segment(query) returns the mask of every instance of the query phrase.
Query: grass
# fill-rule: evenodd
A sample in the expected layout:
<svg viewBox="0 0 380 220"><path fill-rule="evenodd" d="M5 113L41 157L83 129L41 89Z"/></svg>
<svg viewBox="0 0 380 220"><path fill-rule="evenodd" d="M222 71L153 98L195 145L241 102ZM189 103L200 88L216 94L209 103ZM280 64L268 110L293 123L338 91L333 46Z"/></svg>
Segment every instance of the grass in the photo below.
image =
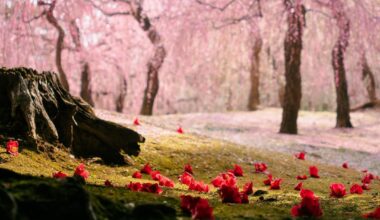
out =
<svg viewBox="0 0 380 220"><path fill-rule="evenodd" d="M324 214L323 219L360 219L362 214L374 210L380 203L380 184L378 180L372 182L370 191L365 191L363 195L348 195L340 200L329 197L329 185L336 182L345 184L347 192L352 184L360 183L362 174L354 170L320 164L308 160L302 161L283 154L250 148L199 136L185 134L159 137L154 139L148 138L146 143L142 145L141 156L133 158L134 164L130 166L118 166L114 167L104 165L97 160L82 160L74 158L63 149L55 149L54 158L49 158L46 154L38 153L29 149L21 144L19 157L11 157L5 153L4 140L0 149L0 167L9 169L22 174L30 174L36 176L51 177L52 173L60 170L71 175L78 163L85 162L90 173L86 188L90 193L98 199L99 204L95 205L95 211L101 216L106 216L107 208L101 205L98 198L105 198L111 201L112 206L124 207L132 204L157 203L164 203L176 209L179 217L183 217L179 208L179 195L186 194L208 198L214 210L214 214L217 219L284 219L291 218L290 213L291 207L300 202L299 193L293 189L299 181L294 178L298 175L307 174L309 166L314 165L318 166L321 179L309 178L304 181L304 188L313 190L320 199ZM213 178L221 172L231 169L234 164L242 165L244 172L244 177L238 177L239 187L249 181L253 181L254 190L263 190L269 192L261 196L249 196L250 204L222 204L214 187L210 187L211 191L207 194L188 191L187 187L178 183L177 178L183 171L183 165L189 162L193 167L195 178L210 183ZM150 163L153 168L159 170L163 174L176 181L175 188L164 188L164 193L160 196L147 193L137 193L128 191L124 186L131 181L139 181L131 177L132 173L140 169L146 163ZM256 162L265 162L274 177L284 179L280 190L269 190L262 182L267 176L263 174L255 173L253 165ZM102 187L106 179L110 180L116 187L112 188ZM146 182L151 182L150 177L145 175L141 181Z"/></svg>

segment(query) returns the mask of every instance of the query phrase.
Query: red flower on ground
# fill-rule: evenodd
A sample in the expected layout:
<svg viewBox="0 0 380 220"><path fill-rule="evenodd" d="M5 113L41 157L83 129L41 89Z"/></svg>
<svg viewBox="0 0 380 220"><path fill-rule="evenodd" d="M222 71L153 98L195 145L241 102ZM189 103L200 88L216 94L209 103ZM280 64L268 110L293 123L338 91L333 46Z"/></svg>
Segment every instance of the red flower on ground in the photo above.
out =
<svg viewBox="0 0 380 220"><path fill-rule="evenodd" d="M83 178L83 179L87 179L89 176L89 172L85 169L85 165L82 163L78 165L74 173L74 176L79 176Z"/></svg>
<svg viewBox="0 0 380 220"><path fill-rule="evenodd" d="M195 197L187 196L182 195L180 198L181 198L181 209L185 212L192 215L192 219L212 220L214 219L213 214L213 210L210 206L207 200L199 197Z"/></svg>
<svg viewBox="0 0 380 220"><path fill-rule="evenodd" d="M113 183L112 185L111 181L107 180L104 182L104 185L107 187L113 187Z"/></svg>
<svg viewBox="0 0 380 220"><path fill-rule="evenodd" d="M137 182L136 183L130 182L131 183L126 186L129 190L134 191L136 192L141 191L142 187L143 187L141 183Z"/></svg>
<svg viewBox="0 0 380 220"><path fill-rule="evenodd" d="M138 171L137 171L133 173L132 177L137 179L141 179L142 178L142 174Z"/></svg>
<svg viewBox="0 0 380 220"><path fill-rule="evenodd" d="M207 193L209 190L209 189L208 185L201 181L198 181L194 180L190 183L189 187L189 191L190 190L196 191L203 192Z"/></svg>
<svg viewBox="0 0 380 220"><path fill-rule="evenodd" d="M149 183L143 183L142 186L141 192L142 190L142 192L146 192L158 194L161 194L163 191L156 182L155 184Z"/></svg>
<svg viewBox="0 0 380 220"><path fill-rule="evenodd" d="M345 196L346 194L345 186L343 184L339 183L332 183L330 186L330 192L331 190L330 196L337 198L341 198Z"/></svg>
<svg viewBox="0 0 380 220"><path fill-rule="evenodd" d="M297 180L306 180L307 178L307 176L305 175L298 175L297 178Z"/></svg>
<svg viewBox="0 0 380 220"><path fill-rule="evenodd" d="M192 174L193 174L193 170L191 165L190 164L186 164L184 167L184 171L189 173Z"/></svg>
<svg viewBox="0 0 380 220"><path fill-rule="evenodd" d="M144 167L139 171L142 173L146 174L150 174L152 172L152 168L150 167L149 163L145 164Z"/></svg>
<svg viewBox="0 0 380 220"><path fill-rule="evenodd" d="M159 171L151 171L150 175L152 179L153 180L158 181L159 180L161 175Z"/></svg>
<svg viewBox="0 0 380 220"><path fill-rule="evenodd" d="M222 203L241 203L241 194L240 194L238 189L236 186L232 186L222 185L218 192L220 196L222 199Z"/></svg>
<svg viewBox="0 0 380 220"><path fill-rule="evenodd" d="M257 173L261 173L266 171L267 169L267 165L264 163L255 163L254 166L255 166L255 170Z"/></svg>
<svg viewBox="0 0 380 220"><path fill-rule="evenodd" d="M303 183L304 182L299 182L294 188L295 190L300 191L302 189Z"/></svg>
<svg viewBox="0 0 380 220"><path fill-rule="evenodd" d="M319 174L317 173L319 172L317 167L315 166L310 166L309 169L310 176L316 178L320 178Z"/></svg>
<svg viewBox="0 0 380 220"><path fill-rule="evenodd" d="M63 171L59 171L52 174L53 178L58 179L65 179L67 176L68 175L62 172Z"/></svg>
<svg viewBox="0 0 380 220"><path fill-rule="evenodd" d="M373 174L371 173L366 173L364 177L362 179L362 183L365 184L370 184L373 179L375 178Z"/></svg>
<svg viewBox="0 0 380 220"><path fill-rule="evenodd" d="M234 169L232 170L227 171L230 172L234 174L234 175L238 177L239 176L243 176L243 171L241 167L242 166L240 166L236 164L234 165Z"/></svg>
<svg viewBox="0 0 380 220"><path fill-rule="evenodd" d="M138 118L135 118L133 122L134 125L137 126L141 125Z"/></svg>
<svg viewBox="0 0 380 220"><path fill-rule="evenodd" d="M17 140L9 140L6 144L6 149L7 153L11 154L13 156L18 156L18 154L19 144Z"/></svg>
<svg viewBox="0 0 380 220"><path fill-rule="evenodd" d="M183 174L179 176L179 179L180 183L184 184L189 186L194 179L192 175L187 172L184 172Z"/></svg>
<svg viewBox="0 0 380 220"><path fill-rule="evenodd" d="M246 183L243 187L243 189L241 193L244 194L249 195L253 193L253 183L251 182Z"/></svg>
<svg viewBox="0 0 380 220"><path fill-rule="evenodd" d="M363 192L363 191L362 187L358 184L354 184L350 189L350 193L353 194L362 194Z"/></svg>
<svg viewBox="0 0 380 220"><path fill-rule="evenodd" d="M160 175L160 177L158 181L159 181L159 185L161 186L170 187L170 188L174 187L174 182L170 179L169 178L162 175Z"/></svg>
<svg viewBox="0 0 380 220"><path fill-rule="evenodd" d="M348 169L348 163L346 162L345 161L342 165L343 168Z"/></svg>
<svg viewBox="0 0 380 220"><path fill-rule="evenodd" d="M270 189L275 190L276 190L280 189L280 185L282 181L282 179L276 179L272 181L270 185Z"/></svg>
<svg viewBox="0 0 380 220"><path fill-rule="evenodd" d="M320 206L318 197L315 197L313 192L309 190L301 190L300 194L302 199L301 203L292 207L291 212L292 216L298 217L299 216L318 217L322 216L322 211Z"/></svg>
<svg viewBox="0 0 380 220"><path fill-rule="evenodd" d="M295 155L296 158L301 160L305 160L305 152L300 152L296 154Z"/></svg>
<svg viewBox="0 0 380 220"><path fill-rule="evenodd" d="M181 126L177 129L177 133L181 134L185 133L184 132Z"/></svg>
<svg viewBox="0 0 380 220"><path fill-rule="evenodd" d="M370 190L370 188L369 184L363 184L362 187L363 190Z"/></svg>
<svg viewBox="0 0 380 220"><path fill-rule="evenodd" d="M212 183L214 187L218 188L222 186L222 185L235 186L236 186L236 178L234 174L230 172L226 172L228 173L222 173L218 175L218 176L213 179L211 183Z"/></svg>
<svg viewBox="0 0 380 220"><path fill-rule="evenodd" d="M363 215L364 218L367 218L380 219L380 207L378 207L378 208L374 210L374 211Z"/></svg>
<svg viewBox="0 0 380 220"><path fill-rule="evenodd" d="M249 202L248 195L244 193L242 193L240 194L241 198L241 203L246 204L250 203Z"/></svg>
<svg viewBox="0 0 380 220"><path fill-rule="evenodd" d="M273 177L270 173L267 177L269 178L263 181L264 185L271 185L272 179L273 181Z"/></svg>

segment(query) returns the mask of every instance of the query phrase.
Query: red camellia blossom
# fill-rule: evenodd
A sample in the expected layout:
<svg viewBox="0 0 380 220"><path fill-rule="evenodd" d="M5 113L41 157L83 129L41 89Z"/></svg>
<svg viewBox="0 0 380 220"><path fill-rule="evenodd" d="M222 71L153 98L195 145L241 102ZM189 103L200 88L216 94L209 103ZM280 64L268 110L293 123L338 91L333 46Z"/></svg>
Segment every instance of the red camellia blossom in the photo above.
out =
<svg viewBox="0 0 380 220"><path fill-rule="evenodd" d="M104 185L107 187L113 187L113 185L111 181L107 180L104 182Z"/></svg>
<svg viewBox="0 0 380 220"><path fill-rule="evenodd" d="M203 181L198 181L194 180L190 183L189 187L189 191L190 190L196 191L203 192L207 193L209 190L209 189L208 185L202 182Z"/></svg>
<svg viewBox="0 0 380 220"><path fill-rule="evenodd" d="M305 160L305 152L300 152L296 154L295 155L296 158L301 160Z"/></svg>
<svg viewBox="0 0 380 220"><path fill-rule="evenodd" d="M248 195L244 193L242 193L240 194L241 198L241 203L246 204L250 203L249 202Z"/></svg>
<svg viewBox="0 0 380 220"><path fill-rule="evenodd" d="M78 165L74 173L75 176L79 176L83 178L83 179L87 179L89 176L89 172L85 169L85 165L82 163Z"/></svg>
<svg viewBox="0 0 380 220"><path fill-rule="evenodd" d="M161 175L159 171L152 171L151 170L150 175L152 179L152 180L159 181Z"/></svg>
<svg viewBox="0 0 380 220"><path fill-rule="evenodd" d="M65 179L67 176L68 175L62 172L63 171L59 171L54 173L53 174L53 178L58 179Z"/></svg>
<svg viewBox="0 0 380 220"><path fill-rule="evenodd" d="M370 190L369 184L363 184L362 187L363 190Z"/></svg>
<svg viewBox="0 0 380 220"><path fill-rule="evenodd" d="M149 183L144 183L142 184L138 182L134 183L130 182L130 184L126 187L132 191L139 192L147 192L152 193L161 194L163 191L156 182L155 184Z"/></svg>
<svg viewBox="0 0 380 220"><path fill-rule="evenodd" d="M346 162L342 164L342 167L346 169L348 169L348 163Z"/></svg>
<svg viewBox="0 0 380 220"><path fill-rule="evenodd" d="M134 125L137 126L141 125L138 118L135 118L135 120L133 122Z"/></svg>
<svg viewBox="0 0 380 220"><path fill-rule="evenodd" d="M368 213L362 216L365 218L367 218L380 219L380 207L379 207L372 212Z"/></svg>
<svg viewBox="0 0 380 220"><path fill-rule="evenodd" d="M238 177L239 175L240 177L243 176L243 171L241 167L242 166L240 166L236 164L235 163L234 168L233 170L229 170L229 172L233 173L234 175Z"/></svg>
<svg viewBox="0 0 380 220"><path fill-rule="evenodd" d="M341 198L345 196L346 194L345 186L343 184L339 183L334 183L330 185L330 191L331 191L330 195L333 197L337 198Z"/></svg>
<svg viewBox="0 0 380 220"><path fill-rule="evenodd" d="M307 178L307 176L305 175L298 175L297 178L297 180L306 180Z"/></svg>
<svg viewBox="0 0 380 220"><path fill-rule="evenodd" d="M322 216L322 211L319 202L319 198L315 196L313 192L309 190L301 190L300 194L302 199L301 203L292 207L291 212L292 216L299 217L299 216L318 217Z"/></svg>
<svg viewBox="0 0 380 220"><path fill-rule="evenodd" d="M232 186L222 185L218 192L219 192L220 197L222 198L222 202L225 203L240 203L242 202L241 198L241 194L240 194L238 189L236 186Z"/></svg>
<svg viewBox="0 0 380 220"><path fill-rule="evenodd" d="M213 179L211 183L212 183L214 187L219 188L223 185L234 186L236 185L236 178L234 174L230 172L226 172L228 173L223 173L219 174L216 178Z"/></svg>
<svg viewBox="0 0 380 220"><path fill-rule="evenodd" d="M273 179L273 177L270 173L267 177L269 178L263 181L264 185L267 185L268 186L269 184L270 186Z"/></svg>
<svg viewBox="0 0 380 220"><path fill-rule="evenodd" d="M137 171L133 173L132 177L137 179L141 179L142 178L142 174L138 171Z"/></svg>
<svg viewBox="0 0 380 220"><path fill-rule="evenodd" d="M249 195L253 193L253 183L251 182L246 183L243 187L243 189L241 193L244 194Z"/></svg>
<svg viewBox="0 0 380 220"><path fill-rule="evenodd" d="M255 163L254 166L255 166L255 170L257 173L261 173L266 171L267 169L267 165L264 163Z"/></svg>
<svg viewBox="0 0 380 220"><path fill-rule="evenodd" d="M143 187L142 184L138 182L134 183L130 182L130 184L126 186L129 190L134 191L136 192L141 191L142 187Z"/></svg>
<svg viewBox="0 0 380 220"><path fill-rule="evenodd" d="M195 197L187 196L182 195L180 198L181 198L181 208L183 211L192 215L192 219L207 220L212 220L214 219L213 214L213 210L210 206L207 200L199 197Z"/></svg>
<svg viewBox="0 0 380 220"><path fill-rule="evenodd" d="M303 183L304 182L299 182L294 188L295 190L300 191L302 189Z"/></svg>
<svg viewBox="0 0 380 220"><path fill-rule="evenodd" d="M192 175L187 172L184 172L183 174L179 176L179 179L180 183L184 184L189 186L194 179Z"/></svg>
<svg viewBox="0 0 380 220"><path fill-rule="evenodd" d="M358 184L354 184L350 189L350 193L353 194L362 194L363 192L363 191L362 187Z"/></svg>
<svg viewBox="0 0 380 220"><path fill-rule="evenodd" d="M6 149L7 153L11 154L13 156L18 156L18 154L19 144L17 140L9 140L6 144Z"/></svg>
<svg viewBox="0 0 380 220"><path fill-rule="evenodd" d="M192 174L193 174L193 170L191 165L190 164L186 164L184 167L184 171L189 173Z"/></svg>
<svg viewBox="0 0 380 220"><path fill-rule="evenodd" d="M309 169L310 176L316 178L320 178L319 174L317 173L319 172L317 167L315 166L310 166Z"/></svg>
<svg viewBox="0 0 380 220"><path fill-rule="evenodd" d="M365 184L370 184L373 179L375 178L373 174L372 173L368 173L368 171L362 179L362 183Z"/></svg>
<svg viewBox="0 0 380 220"><path fill-rule="evenodd" d="M174 182L170 179L169 178L162 175L161 174L159 178L158 182L159 180L159 185L161 186L170 187L170 188L174 187Z"/></svg>
<svg viewBox="0 0 380 220"><path fill-rule="evenodd" d="M177 133L181 134L185 133L184 132L181 126L177 129Z"/></svg>
<svg viewBox="0 0 380 220"><path fill-rule="evenodd" d="M272 181L270 185L270 189L275 190L276 190L280 189L280 185L282 181L282 179L276 179Z"/></svg>
<svg viewBox="0 0 380 220"><path fill-rule="evenodd" d="M150 174L152 172L152 168L150 167L149 163L145 164L144 167L139 171L142 173L146 174Z"/></svg>

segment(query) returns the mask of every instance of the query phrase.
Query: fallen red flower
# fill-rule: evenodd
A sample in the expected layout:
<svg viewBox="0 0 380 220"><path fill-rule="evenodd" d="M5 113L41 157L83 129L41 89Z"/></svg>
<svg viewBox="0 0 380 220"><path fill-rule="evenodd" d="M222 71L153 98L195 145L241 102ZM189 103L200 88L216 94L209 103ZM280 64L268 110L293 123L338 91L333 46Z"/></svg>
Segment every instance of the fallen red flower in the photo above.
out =
<svg viewBox="0 0 380 220"><path fill-rule="evenodd" d="M174 182L170 179L169 178L162 175L160 175L160 177L158 181L159 181L159 185L161 186L170 187L170 188L174 187Z"/></svg>
<svg viewBox="0 0 380 220"><path fill-rule="evenodd" d="M298 175L297 178L297 180L306 180L307 178L307 176L305 175Z"/></svg>
<svg viewBox="0 0 380 220"><path fill-rule="evenodd" d="M133 173L132 177L137 179L141 179L142 178L142 174L138 171L137 171Z"/></svg>
<svg viewBox="0 0 380 220"><path fill-rule="evenodd" d="M374 211L363 215L364 218L367 218L380 219L380 207L378 207L378 208L374 210Z"/></svg>
<svg viewBox="0 0 380 220"><path fill-rule="evenodd" d="M264 163L255 163L254 166L255 166L255 170L257 173L261 173L266 171L267 169L267 165Z"/></svg>
<svg viewBox="0 0 380 220"><path fill-rule="evenodd" d="M112 185L111 181L107 180L104 182L104 185L107 187L113 187L113 183Z"/></svg>
<svg viewBox="0 0 380 220"><path fill-rule="evenodd" d="M17 140L9 140L6 144L6 149L7 153L11 154L13 156L18 156L18 154L19 144Z"/></svg>
<svg viewBox="0 0 380 220"><path fill-rule="evenodd" d="M242 166L240 166L236 164L235 163L234 168L235 169L231 170L228 171L232 173L236 176L241 176L239 177L243 176L243 171L241 167Z"/></svg>
<svg viewBox="0 0 380 220"><path fill-rule="evenodd" d="M222 173L218 175L218 176L213 179L211 183L212 183L214 187L218 188L222 186L222 185L235 186L236 186L236 178L234 174L230 172L226 172L228 173Z"/></svg>
<svg viewBox="0 0 380 220"><path fill-rule="evenodd" d="M242 193L240 194L241 198L241 203L246 204L250 203L249 202L248 195L244 193Z"/></svg>
<svg viewBox="0 0 380 220"><path fill-rule="evenodd" d="M189 187L189 191L190 190L196 191L203 192L207 193L209 190L209 189L208 185L201 181L198 181L194 180L190 183Z"/></svg>
<svg viewBox="0 0 380 220"><path fill-rule="evenodd" d="M89 172L85 169L85 165L82 163L78 165L74 173L74 176L79 176L83 178L83 179L87 179L89 176Z"/></svg>
<svg viewBox="0 0 380 220"><path fill-rule="evenodd" d="M303 183L304 182L299 182L294 188L295 190L300 191L302 189Z"/></svg>
<svg viewBox="0 0 380 220"><path fill-rule="evenodd" d="M296 158L301 160L305 160L305 152L300 152L296 154L295 155Z"/></svg>
<svg viewBox="0 0 380 220"><path fill-rule="evenodd" d="M269 184L270 186L273 178L273 177L270 173L267 177L269 178L263 181L264 185L267 185L268 186Z"/></svg>
<svg viewBox="0 0 380 220"><path fill-rule="evenodd" d="M369 184L363 184L362 187L363 190L370 190L370 188Z"/></svg>
<svg viewBox="0 0 380 220"><path fill-rule="evenodd" d="M134 125L137 126L141 125L138 118L135 118L135 120L133 122Z"/></svg>
<svg viewBox="0 0 380 220"><path fill-rule="evenodd" d="M58 179L65 179L67 176L68 175L62 172L63 171L59 171L54 173L53 174L53 178Z"/></svg>
<svg viewBox="0 0 380 220"><path fill-rule="evenodd" d="M194 179L192 175L187 172L184 172L183 174L179 176L179 180L181 183L189 186Z"/></svg>
<svg viewBox="0 0 380 220"><path fill-rule="evenodd" d="M342 164L342 167L346 169L348 169L348 163L346 162Z"/></svg>
<svg viewBox="0 0 380 220"><path fill-rule="evenodd" d="M152 179L152 180L159 181L161 175L159 171L151 171L150 175Z"/></svg>
<svg viewBox="0 0 380 220"><path fill-rule="evenodd" d="M317 173L319 172L317 167L315 166L310 166L309 169L310 176L316 178L320 178L319 174Z"/></svg>
<svg viewBox="0 0 380 220"><path fill-rule="evenodd" d="M141 183L137 182L136 183L130 182L131 183L126 186L129 190L134 191L136 192L141 191L142 187L143 187Z"/></svg>
<svg viewBox="0 0 380 220"><path fill-rule="evenodd" d="M302 189L300 193L301 198L311 197L315 197L315 195L313 191L306 189Z"/></svg>
<svg viewBox="0 0 380 220"><path fill-rule="evenodd" d="M270 189L275 190L276 190L280 189L280 185L282 181L282 179L276 179L272 181L270 185Z"/></svg>
<svg viewBox="0 0 380 220"><path fill-rule="evenodd" d="M330 185L330 189L331 191L330 196L337 198L341 198L345 196L346 194L345 186L343 184L339 183L333 183Z"/></svg>
<svg viewBox="0 0 380 220"><path fill-rule="evenodd" d="M242 203L241 196L237 187L236 186L232 186L222 185L218 192L219 194L222 199L222 203Z"/></svg>
<svg viewBox="0 0 380 220"><path fill-rule="evenodd" d="M184 171L189 173L192 174L193 174L193 170L191 165L190 164L186 164L184 167Z"/></svg>
<svg viewBox="0 0 380 220"><path fill-rule="evenodd" d="M253 193L253 183L251 182L246 183L243 187L243 189L241 193L244 194L249 195Z"/></svg>
<svg viewBox="0 0 380 220"><path fill-rule="evenodd" d="M370 184L373 179L375 178L373 174L371 173L366 173L364 177L362 179L362 183L365 184Z"/></svg>
<svg viewBox="0 0 380 220"><path fill-rule="evenodd" d="M130 182L130 184L126 187L132 191L139 192L147 192L152 193L161 194L163 191L156 182L155 184L149 183L144 183L142 184L138 182L134 183Z"/></svg>
<svg viewBox="0 0 380 220"><path fill-rule="evenodd" d="M363 192L363 191L362 187L358 184L354 184L350 189L350 193L353 194L362 194Z"/></svg>
<svg viewBox="0 0 380 220"><path fill-rule="evenodd" d="M177 133L181 134L185 133L184 132L181 126L177 129Z"/></svg>
<svg viewBox="0 0 380 220"><path fill-rule="evenodd" d="M301 190L300 194L302 199L301 203L292 207L291 212L292 216L298 217L299 216L318 217L322 216L322 211L319 202L319 198L315 197L313 192L309 190Z"/></svg>
<svg viewBox="0 0 380 220"><path fill-rule="evenodd" d="M152 168L150 167L149 163L145 164L144 166L140 171L141 173L150 174L152 172Z"/></svg>
<svg viewBox="0 0 380 220"><path fill-rule="evenodd" d="M182 195L180 198L181 198L181 205L180 203L181 208L184 212L192 215L192 219L195 219L210 220L214 219L213 214L213 210L210 206L207 200L199 197L195 197L187 196Z"/></svg>

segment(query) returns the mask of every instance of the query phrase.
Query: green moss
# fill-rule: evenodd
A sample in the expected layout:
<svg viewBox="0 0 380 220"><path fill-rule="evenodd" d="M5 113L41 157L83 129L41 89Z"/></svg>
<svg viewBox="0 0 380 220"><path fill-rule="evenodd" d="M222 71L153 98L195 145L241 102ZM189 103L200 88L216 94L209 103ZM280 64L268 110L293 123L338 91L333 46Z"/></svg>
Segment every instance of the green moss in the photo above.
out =
<svg viewBox="0 0 380 220"><path fill-rule="evenodd" d="M379 180L371 184L372 191L367 191L362 195L349 195L342 199L329 198L329 185L334 182L344 183L348 192L350 186L354 183L360 183L362 174L354 170L320 164L308 160L304 161L279 153L266 151L240 146L230 143L211 139L199 136L186 134L160 137L153 139L148 139L146 143L142 145L142 150L139 157L133 158L136 163L132 166L113 167L89 161L81 161L86 163L91 175L86 188L96 200L95 209L106 216L107 210L125 211L125 207L132 204L157 203L164 203L176 208L179 214L179 195L188 194L208 198L214 208L214 213L217 219L282 219L290 217L290 210L292 206L300 202L298 192L292 189L299 181L294 177L305 174L309 174L309 166L315 165L319 168L321 179L310 178L304 181L304 188L311 189L320 197L325 219L332 219L359 218L364 213L372 210L380 204L380 197L378 193L380 189ZM124 186L131 181L138 181L130 177L132 173L141 168L146 163L150 163L152 167L176 181L178 176L182 173L184 164L188 163L192 164L196 179L209 183L219 173L231 168L235 163L241 165L244 171L244 177L239 177L238 182L240 186L249 181L253 182L255 190L261 190L268 191L268 194L257 196L250 196L250 204L241 205L231 204L222 204L215 189L211 187L211 193L205 194L189 191L187 187L177 183L173 189L165 189L163 194L159 196L146 193L136 193L126 190ZM0 152L1 162L0 167L10 169L23 174L50 176L54 172L60 170L71 174L81 160L72 158L66 151L56 149L54 161L42 154L23 148L19 156L14 158L4 154L5 150L2 146ZM253 163L260 161L267 163L270 171L275 177L284 179L280 190L274 191L263 185L262 181L266 179L266 175L254 172ZM104 188L103 183L107 179L114 183L117 188ZM141 181L152 182L149 176L144 176Z"/></svg>

